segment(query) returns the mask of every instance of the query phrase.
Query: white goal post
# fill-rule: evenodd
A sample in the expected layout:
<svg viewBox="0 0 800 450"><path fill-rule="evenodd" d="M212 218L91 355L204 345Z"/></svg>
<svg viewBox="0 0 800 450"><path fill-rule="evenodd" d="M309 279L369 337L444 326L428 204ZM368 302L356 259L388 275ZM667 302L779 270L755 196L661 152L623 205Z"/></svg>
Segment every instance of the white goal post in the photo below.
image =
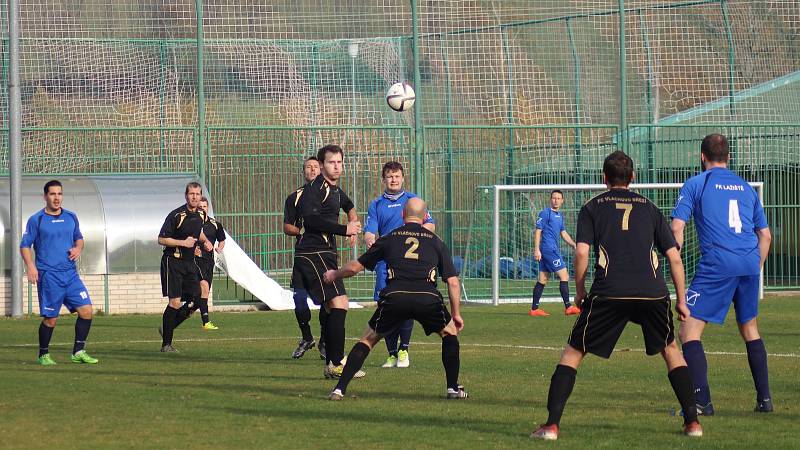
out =
<svg viewBox="0 0 800 450"><path fill-rule="evenodd" d="M492 304L496 306L499 304L500 292L500 248L501 232L500 195L504 192L549 192L555 190L560 190L565 192L574 191L607 191L607 186L603 184L540 184L538 185L495 185L480 187L485 190L492 189L492 253L491 288ZM629 186L631 190L654 189L658 190L671 189L679 190L684 183L634 183ZM748 182L758 193L760 202L763 206L763 182ZM764 275L762 269L760 279L759 297L763 299L764 283Z"/></svg>

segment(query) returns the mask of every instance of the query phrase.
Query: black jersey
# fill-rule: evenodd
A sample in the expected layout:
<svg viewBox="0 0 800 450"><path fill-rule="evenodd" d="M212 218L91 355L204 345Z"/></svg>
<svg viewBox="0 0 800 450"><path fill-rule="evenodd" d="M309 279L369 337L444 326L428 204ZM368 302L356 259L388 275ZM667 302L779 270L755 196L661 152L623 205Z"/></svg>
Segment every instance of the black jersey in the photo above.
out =
<svg viewBox="0 0 800 450"><path fill-rule="evenodd" d="M669 294L660 266L660 259L656 250L663 255L671 248L676 247L676 243L664 216L650 200L626 189L612 189L592 198L581 208L578 218L576 241L592 245L596 256L594 281L590 293L608 298L643 299L662 299Z"/></svg>
<svg viewBox="0 0 800 450"><path fill-rule="evenodd" d="M198 209L194 211L189 211L188 206L184 204L169 213L166 218L159 233L159 237L171 238L179 240L183 240L191 236L198 240L207 216L204 211ZM190 259L194 257L194 248L178 247L171 247L165 246L164 253L178 258Z"/></svg>
<svg viewBox="0 0 800 450"><path fill-rule="evenodd" d="M303 228L302 218L298 215L297 206L303 192L304 187L300 187L294 191L286 198L284 206L284 216L283 223L295 226L299 229ZM295 238L299 239L299 235Z"/></svg>
<svg viewBox="0 0 800 450"><path fill-rule="evenodd" d="M224 229L221 223L212 217L207 217L202 229L206 237L213 246L218 241L224 241L226 237ZM203 244L199 244L201 249L201 258L214 260L213 251L206 251L202 245Z"/></svg>
<svg viewBox="0 0 800 450"><path fill-rule="evenodd" d="M347 212L354 208L353 202L349 198L338 186L328 183L323 176L319 175L313 180L305 185L302 190L302 195L298 194L296 209L298 220L302 220L304 230L295 247L299 251L336 251L336 241L334 235L346 235L347 226L338 222L340 210Z"/></svg>
<svg viewBox="0 0 800 450"><path fill-rule="evenodd" d="M383 260L387 263L387 288L382 292L388 292L405 289L426 290L436 290L437 276L445 280L458 274L453 264L452 258L448 249L438 236L420 225L415 223L407 223L388 234L379 238L368 251L358 258L359 262L368 269L373 270L377 262Z"/></svg>

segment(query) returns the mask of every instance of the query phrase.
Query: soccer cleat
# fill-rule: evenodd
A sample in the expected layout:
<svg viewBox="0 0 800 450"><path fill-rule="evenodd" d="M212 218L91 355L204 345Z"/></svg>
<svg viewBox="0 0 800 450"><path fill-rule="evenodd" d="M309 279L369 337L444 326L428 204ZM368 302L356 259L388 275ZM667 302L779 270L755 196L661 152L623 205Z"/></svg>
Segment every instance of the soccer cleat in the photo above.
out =
<svg viewBox="0 0 800 450"><path fill-rule="evenodd" d="M327 358L326 353L326 346L324 341L320 341L318 345L318 348L321 360L325 360Z"/></svg>
<svg viewBox="0 0 800 450"><path fill-rule="evenodd" d="M392 356L390 355L386 360L386 362L380 367L385 368L390 368L397 367L398 365L398 357Z"/></svg>
<svg viewBox="0 0 800 450"><path fill-rule="evenodd" d="M179 351L170 344L168 344L161 347L160 352L167 353L179 353Z"/></svg>
<svg viewBox="0 0 800 450"><path fill-rule="evenodd" d="M446 394L446 399L463 399L468 398L468 394L463 385L458 385L457 389L448 388Z"/></svg>
<svg viewBox="0 0 800 450"><path fill-rule="evenodd" d="M317 343L313 340L307 341L301 339L298 344L297 348L293 351L292 356L293 359L298 359L302 357L305 353L307 351L313 348Z"/></svg>
<svg viewBox="0 0 800 450"><path fill-rule="evenodd" d="M206 322L202 327L202 329L206 331L212 330L216 330L220 329L211 322Z"/></svg>
<svg viewBox="0 0 800 450"><path fill-rule="evenodd" d="M581 313L581 309L574 305L571 305L565 309L565 315L577 315Z"/></svg>
<svg viewBox="0 0 800 450"><path fill-rule="evenodd" d="M335 401L340 401L344 399L344 395L340 389L335 389L330 392L330 393L328 397L328 400Z"/></svg>
<svg viewBox="0 0 800 450"><path fill-rule="evenodd" d="M714 409L713 404L710 402L704 406L696 403L696 410L698 416L714 416ZM681 408L679 415L682 417L685 415Z"/></svg>
<svg viewBox="0 0 800 450"><path fill-rule="evenodd" d="M52 358L49 353L47 353L37 358L38 365L39 364L44 366L57 365L57 364Z"/></svg>
<svg viewBox="0 0 800 450"><path fill-rule="evenodd" d="M689 437L703 437L703 431L702 427L698 421L692 421L684 426L683 434Z"/></svg>
<svg viewBox="0 0 800 450"><path fill-rule="evenodd" d="M84 349L70 356L73 363L79 363L96 364L100 361L98 359L90 356Z"/></svg>
<svg viewBox="0 0 800 450"><path fill-rule="evenodd" d="M768 398L761 401L757 401L756 407L754 408L754 412L768 413L773 412L774 408L771 399Z"/></svg>
<svg viewBox="0 0 800 450"><path fill-rule="evenodd" d="M400 350L398 353L397 363L397 367L400 368L405 368L409 367L410 363L410 360L408 351L404 350Z"/></svg>
<svg viewBox="0 0 800 450"><path fill-rule="evenodd" d="M334 366L331 362L329 364L325 366L324 373L325 378L340 378L343 372L344 364L338 366ZM354 374L353 378L363 378L366 374L363 370L359 370Z"/></svg>
<svg viewBox="0 0 800 450"><path fill-rule="evenodd" d="M533 316L535 317L537 316L544 317L551 315L542 309L538 308L534 310L530 310L528 313L529 316Z"/></svg>
<svg viewBox="0 0 800 450"><path fill-rule="evenodd" d="M559 430L558 425L553 424L551 425L542 425L536 430L530 434L530 439L553 440L558 440Z"/></svg>

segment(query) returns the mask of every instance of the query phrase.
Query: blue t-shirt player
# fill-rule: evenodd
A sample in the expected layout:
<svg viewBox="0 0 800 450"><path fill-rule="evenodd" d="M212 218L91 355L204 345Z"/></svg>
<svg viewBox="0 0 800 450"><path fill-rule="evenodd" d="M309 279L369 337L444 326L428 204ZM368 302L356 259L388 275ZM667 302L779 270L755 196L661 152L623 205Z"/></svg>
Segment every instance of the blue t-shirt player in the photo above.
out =
<svg viewBox="0 0 800 450"><path fill-rule="evenodd" d="M382 177L385 188L385 192L370 203L364 229L366 243L368 248L372 246L378 237L387 235L404 224L402 211L408 199L418 197L413 193L405 191L403 187L404 179L403 167L399 162L391 161L385 164L382 169ZM413 320L408 320L398 329L386 336L385 340L389 354L386 362L382 367L408 367L410 363L408 351L413 325ZM375 267L376 280L374 292L374 299L378 301L380 293L386 286L388 274L385 261L379 261ZM435 231L435 222L429 213L425 219L423 226L433 232ZM400 337L400 347L396 344Z"/></svg>
<svg viewBox="0 0 800 450"><path fill-rule="evenodd" d="M92 304L87 290L77 273L76 262L85 246L77 216L72 212L62 208L63 192L62 184L55 179L44 184L44 193L45 207L29 218L20 245L20 251L27 268L28 282L37 284L40 314L43 319L39 327L39 354L38 363L42 365L56 365L49 353L49 344L62 305L66 306L70 312L77 312L78 316L75 326L75 339L71 358L72 362L94 364L99 361L87 354L84 348L92 322Z"/></svg>
<svg viewBox="0 0 800 450"><path fill-rule="evenodd" d="M764 210L757 193L747 182L727 167L730 155L728 141L722 134L712 134L705 137L701 145L701 161L705 171L690 178L683 184L672 215L672 230L678 244L683 245L685 224L693 217L701 255L686 296L691 316L681 323L680 330L683 351L695 389L698 412L706 416L714 413L707 378L707 363L701 341L702 333L707 322L722 324L732 303L740 333L746 345L748 360L757 393L755 411L760 412L772 412L773 407L769 389L766 351L756 323L758 313L760 273L769 251L771 236Z"/></svg>
<svg viewBox="0 0 800 450"><path fill-rule="evenodd" d="M562 239L574 249L576 244L565 228L563 215L560 210L564 200L563 193L559 190L552 190L550 197L550 207L544 209L537 215L534 238L534 257L539 263L538 279L533 291L533 299L529 316L548 316L549 314L538 306L548 279L548 274L554 273L560 278L559 289L564 305L566 315L580 314L580 309L569 302L569 275L560 252L560 240Z"/></svg>

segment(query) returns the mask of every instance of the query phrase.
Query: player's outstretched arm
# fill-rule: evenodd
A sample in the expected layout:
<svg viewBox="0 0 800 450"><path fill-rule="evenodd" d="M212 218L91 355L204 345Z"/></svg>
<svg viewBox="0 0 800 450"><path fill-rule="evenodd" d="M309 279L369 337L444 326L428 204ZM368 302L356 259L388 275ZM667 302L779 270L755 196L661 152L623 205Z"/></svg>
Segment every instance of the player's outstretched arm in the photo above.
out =
<svg viewBox="0 0 800 450"><path fill-rule="evenodd" d="M677 246L678 253L683 248L684 240L684 231L686 223L683 219L673 218L670 225L671 230L678 247Z"/></svg>
<svg viewBox="0 0 800 450"><path fill-rule="evenodd" d="M685 275L684 268L680 254L676 247L673 247L666 251L666 256L669 262L671 276L676 294L676 302L675 309L679 320L683 321L691 315L686 305L685 286Z"/></svg>
<svg viewBox="0 0 800 450"><path fill-rule="evenodd" d="M762 228L756 230L756 234L758 238L758 245L760 257L760 264L762 269L768 255L771 243L772 237L769 228Z"/></svg>
<svg viewBox="0 0 800 450"><path fill-rule="evenodd" d="M589 255L590 251L590 246L585 243L581 242L576 245L574 264L576 290L575 301L576 305L580 308L583 300L586 296L586 292L585 285L588 268Z"/></svg>
<svg viewBox="0 0 800 450"><path fill-rule="evenodd" d="M451 311L451 315L454 323L458 331L461 331L464 327L464 322L460 312L460 298L461 294L460 289L461 284L459 279L457 276L453 276L447 279L448 293Z"/></svg>
<svg viewBox="0 0 800 450"><path fill-rule="evenodd" d="M323 277L325 282L331 284L338 280L354 276L364 270L366 268L357 260L351 260L338 270L329 270L325 272Z"/></svg>

